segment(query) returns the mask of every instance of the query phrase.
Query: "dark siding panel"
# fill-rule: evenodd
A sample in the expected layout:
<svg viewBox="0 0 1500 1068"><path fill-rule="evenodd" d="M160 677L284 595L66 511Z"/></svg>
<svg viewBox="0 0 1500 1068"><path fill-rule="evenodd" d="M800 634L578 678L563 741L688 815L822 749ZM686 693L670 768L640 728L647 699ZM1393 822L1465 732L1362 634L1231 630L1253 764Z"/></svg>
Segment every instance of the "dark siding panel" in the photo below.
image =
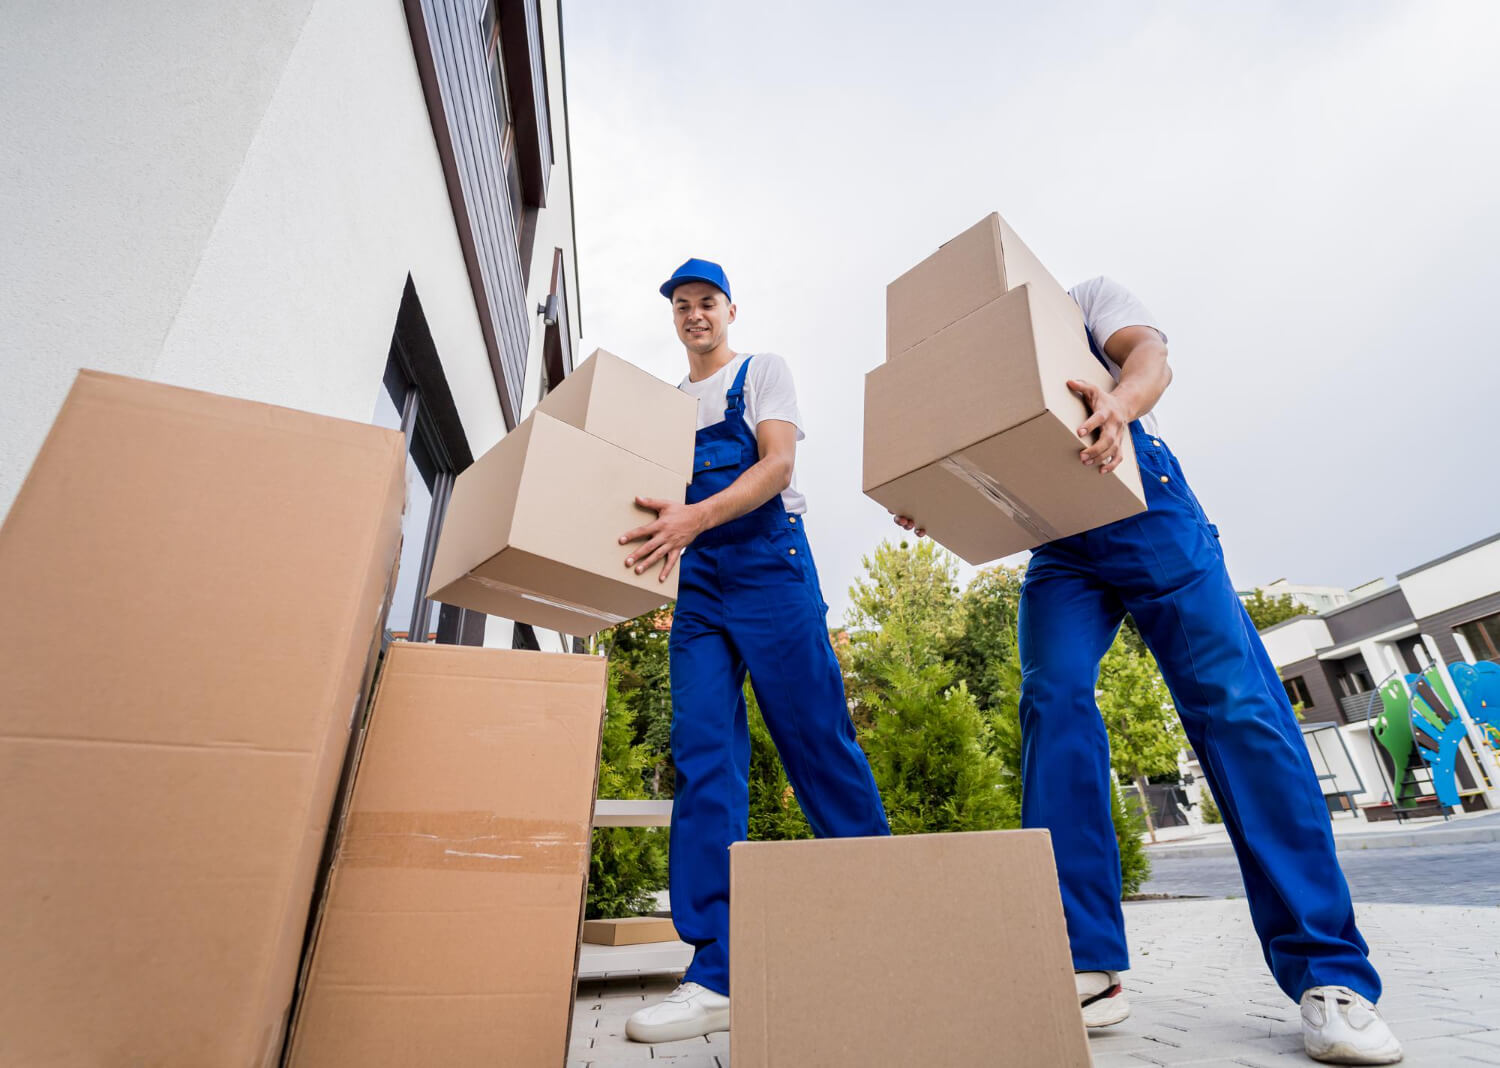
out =
<svg viewBox="0 0 1500 1068"><path fill-rule="evenodd" d="M1312 705L1304 710L1303 723L1327 722L1344 723L1339 706L1322 665L1314 656L1280 668L1279 675L1284 680L1300 676L1307 688Z"/></svg>
<svg viewBox="0 0 1500 1068"><path fill-rule="evenodd" d="M408 8L419 4L423 27L413 26L413 33L426 32L439 96L438 104L447 126L462 203L455 206L455 217L469 239L463 243L483 292L479 311L486 320L487 340L496 348L491 354L507 425L512 428L518 421L530 335L516 230L505 195L497 115L484 53L482 0L408 0Z"/></svg>
<svg viewBox="0 0 1500 1068"><path fill-rule="evenodd" d="M1334 643L1340 645L1392 629L1412 621L1413 617L1404 593L1398 586L1357 602L1349 606L1336 609L1323 615Z"/></svg>
<svg viewBox="0 0 1500 1068"><path fill-rule="evenodd" d="M1421 632L1434 638L1445 661L1460 663L1463 659L1453 635L1455 628L1461 624L1500 612L1500 593L1496 593L1435 614L1418 621Z"/></svg>

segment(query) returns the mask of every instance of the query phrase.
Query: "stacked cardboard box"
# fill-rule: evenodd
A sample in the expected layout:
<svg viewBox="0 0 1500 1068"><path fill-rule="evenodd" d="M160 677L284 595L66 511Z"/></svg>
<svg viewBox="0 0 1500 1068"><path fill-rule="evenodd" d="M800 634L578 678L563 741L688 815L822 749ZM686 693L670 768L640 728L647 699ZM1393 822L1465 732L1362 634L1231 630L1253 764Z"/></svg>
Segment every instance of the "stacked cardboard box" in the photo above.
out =
<svg viewBox="0 0 1500 1068"><path fill-rule="evenodd" d="M1083 1068L1092 1063L1074 986L1067 935L1049 836L1046 831L1013 831L736 844L731 847L731 987L733 991L731 1059L736 1068L764 1068L775 1065L817 1065L821 1068L867 1068L874 1065L1017 1065Z"/></svg>
<svg viewBox="0 0 1500 1068"><path fill-rule="evenodd" d="M605 694L605 663L602 658L399 643L390 646L367 728L289 1052L292 1066L561 1065L566 1055L590 852L590 831Z"/></svg>
<svg viewBox="0 0 1500 1068"><path fill-rule="evenodd" d="M866 375L863 491L893 513L912 517L928 534L970 563L982 563L1144 511L1144 496L1129 437L1124 438L1125 461L1108 476L1079 462L1084 443L1075 433L1089 412L1065 382L1084 379L1108 390L1112 377L1090 352L1079 308L998 215L992 214L889 285L887 297L887 362Z"/></svg>
<svg viewBox="0 0 1500 1068"><path fill-rule="evenodd" d="M372 665L400 538L405 446L395 431L86 371L79 376L0 533L0 813L0 1062L16 1065L272 1065L279 1056L319 864L354 718Z"/></svg>
<svg viewBox="0 0 1500 1068"><path fill-rule="evenodd" d="M693 399L614 355L599 350L541 402L531 416L457 478L442 530L428 595L443 602L583 636L654 609L677 595L676 571L663 583L655 567L640 575L624 566L625 551L617 537L655 517L634 503L637 496L681 501L691 478L697 408Z"/></svg>

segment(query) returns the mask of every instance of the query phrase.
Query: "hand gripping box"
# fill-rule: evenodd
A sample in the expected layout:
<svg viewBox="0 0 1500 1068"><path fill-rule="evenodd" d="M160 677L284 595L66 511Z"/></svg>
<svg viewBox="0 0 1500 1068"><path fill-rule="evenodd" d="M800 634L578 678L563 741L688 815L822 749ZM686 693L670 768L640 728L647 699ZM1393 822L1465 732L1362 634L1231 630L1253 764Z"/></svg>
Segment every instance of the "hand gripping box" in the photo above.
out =
<svg viewBox="0 0 1500 1068"><path fill-rule="evenodd" d="M891 358L866 376L863 489L894 514L911 516L932 537L970 563L979 564L1144 511L1145 500L1130 438L1123 438L1124 462L1108 476L1079 462L1085 443L1075 432L1089 414L1084 402L1065 385L1074 378L1111 389L1112 377L1091 354L1077 305L993 215L891 285L887 299ZM1030 280L1005 289L1018 274L1005 267L1018 259Z"/></svg>
<svg viewBox="0 0 1500 1068"><path fill-rule="evenodd" d="M630 547L619 545L618 536L653 519L655 514L635 505L636 496L682 501L691 471L697 408L693 398L602 351L581 366L522 423L457 478L440 535L428 595L438 601L579 635L588 635L654 609L677 595L677 572L660 582L658 564L639 576L623 564Z"/></svg>
<svg viewBox="0 0 1500 1068"><path fill-rule="evenodd" d="M731 1059L735 1068L1002 1065L1085 1068L1092 1063L1074 985L1073 970L1049 833L1033 830L774 842L735 843L731 848Z"/></svg>
<svg viewBox="0 0 1500 1068"><path fill-rule="evenodd" d="M344 817L289 1049L290 1068L357 1068L561 1066L566 1060L590 854L590 838L606 687L606 661L597 657L394 642L388 651L361 747L350 803Z"/></svg>
<svg viewBox="0 0 1500 1068"><path fill-rule="evenodd" d="M396 431L85 370L79 375L0 533L0 814L0 1062L10 1065L270 1066L279 1056L336 787L378 640L400 539L405 444Z"/></svg>

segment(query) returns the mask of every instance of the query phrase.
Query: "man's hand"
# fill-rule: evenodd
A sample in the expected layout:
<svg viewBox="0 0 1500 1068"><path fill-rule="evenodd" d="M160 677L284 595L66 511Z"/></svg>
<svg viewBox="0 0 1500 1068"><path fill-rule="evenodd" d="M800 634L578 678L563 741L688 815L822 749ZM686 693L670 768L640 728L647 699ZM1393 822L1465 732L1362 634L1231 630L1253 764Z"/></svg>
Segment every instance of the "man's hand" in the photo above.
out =
<svg viewBox="0 0 1500 1068"><path fill-rule="evenodd" d="M917 528L914 520L909 517L903 516L894 516L895 523L904 530L911 531L915 533L918 538L922 538L926 536L925 528Z"/></svg>
<svg viewBox="0 0 1500 1068"><path fill-rule="evenodd" d="M1129 434L1128 425L1134 416L1119 398L1091 383L1080 380L1068 380L1067 387L1082 397L1092 413L1077 431L1079 437L1087 439L1093 432L1098 431L1098 439L1081 452L1081 460L1087 466L1099 466L1101 474L1107 474L1116 469L1123 460L1122 449L1124 435Z"/></svg>
<svg viewBox="0 0 1500 1068"><path fill-rule="evenodd" d="M632 567L637 574L643 573L659 559L663 561L659 581L666 581L682 552L707 525L703 511L698 505L660 499L637 497L634 502L640 507L657 512L657 519L622 535L619 540L621 545L644 540L644 544L625 559L625 567Z"/></svg>

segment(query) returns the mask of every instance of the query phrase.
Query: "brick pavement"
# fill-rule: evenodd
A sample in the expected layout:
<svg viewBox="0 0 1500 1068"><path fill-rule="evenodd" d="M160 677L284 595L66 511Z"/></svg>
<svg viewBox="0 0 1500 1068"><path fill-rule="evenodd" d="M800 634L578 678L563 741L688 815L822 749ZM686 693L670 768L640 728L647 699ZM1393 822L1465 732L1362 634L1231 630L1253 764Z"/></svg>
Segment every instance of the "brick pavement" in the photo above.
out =
<svg viewBox="0 0 1500 1068"><path fill-rule="evenodd" d="M1135 1008L1131 1018L1117 1027L1093 1033L1091 1043L1097 1068L1139 1068L1153 1064L1198 1068L1284 1068L1312 1064L1302 1054L1297 1012L1270 981L1242 900L1141 902L1126 907L1134 966L1124 979ZM1500 987L1491 985L1500 968L1500 910L1437 905L1359 905L1359 919L1387 985L1380 1005L1406 1045L1408 1068L1500 1068ZM655 1047L628 1043L623 1036L624 1019L639 1006L671 990L674 978L590 981L580 985L568 1068L621 1068L652 1060L670 1060L676 1068L729 1068L728 1035ZM935 1062L914 1068L943 1068Z"/></svg>

